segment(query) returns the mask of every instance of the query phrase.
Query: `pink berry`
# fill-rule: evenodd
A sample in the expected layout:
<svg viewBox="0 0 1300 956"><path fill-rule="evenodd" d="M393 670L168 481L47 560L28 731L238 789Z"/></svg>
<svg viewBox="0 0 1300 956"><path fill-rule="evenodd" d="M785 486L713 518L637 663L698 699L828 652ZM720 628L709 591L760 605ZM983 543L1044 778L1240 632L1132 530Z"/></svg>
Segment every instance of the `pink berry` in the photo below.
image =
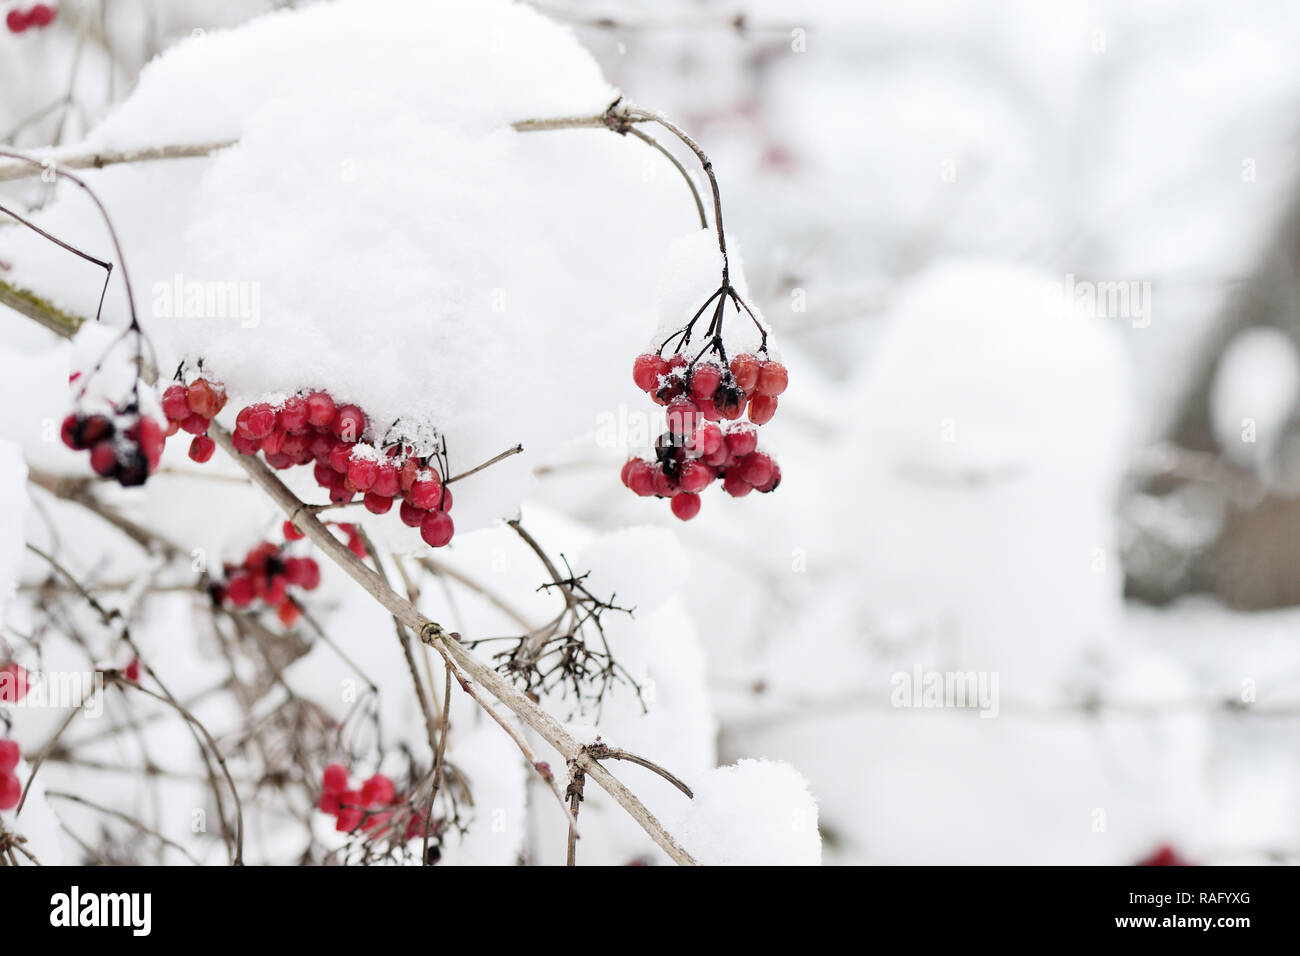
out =
<svg viewBox="0 0 1300 956"><path fill-rule="evenodd" d="M772 420L776 413L779 399L772 395L757 394L750 400L748 412L750 421L756 425L762 425Z"/></svg>
<svg viewBox="0 0 1300 956"><path fill-rule="evenodd" d="M691 450L701 457L713 454L723 445L723 435L721 429L715 424L707 422L698 427L692 437L690 445Z"/></svg>
<svg viewBox="0 0 1300 956"><path fill-rule="evenodd" d="M337 409L332 425L333 433L346 443L354 443L360 440L365 427L365 415L357 405L345 405Z"/></svg>
<svg viewBox="0 0 1300 956"><path fill-rule="evenodd" d="M633 362L633 379L638 388L646 392L651 392L657 389L660 377L668 371L668 362L661 357L650 352L639 356Z"/></svg>
<svg viewBox="0 0 1300 956"><path fill-rule="evenodd" d="M19 803L22 795L21 784L17 777L10 773L0 774L0 810L11 810Z"/></svg>
<svg viewBox="0 0 1300 956"><path fill-rule="evenodd" d="M200 435L192 438L188 453L191 459L199 463L204 463L211 459L215 451L215 440L205 435Z"/></svg>
<svg viewBox="0 0 1300 956"><path fill-rule="evenodd" d="M233 446L240 454L247 455L251 455L256 454L260 447L260 440L252 438L246 435L237 432L231 435L231 441Z"/></svg>
<svg viewBox="0 0 1300 956"><path fill-rule="evenodd" d="M344 765L337 763L331 763L325 767L322 776L322 789L327 792L340 794L347 789L348 777L348 770Z"/></svg>
<svg viewBox="0 0 1300 956"><path fill-rule="evenodd" d="M683 396L679 396L671 401L668 406L667 417L669 431L676 436L684 436L693 433L702 417L696 404Z"/></svg>
<svg viewBox="0 0 1300 956"><path fill-rule="evenodd" d="M28 11L28 19L29 23L39 28L43 28L48 26L54 21L57 11L54 7L43 3L38 3L32 9Z"/></svg>
<svg viewBox="0 0 1300 956"><path fill-rule="evenodd" d="M701 505L701 499L697 494L689 493L682 493L673 498L670 506L674 515L681 520L686 521L695 517L699 512Z"/></svg>
<svg viewBox="0 0 1300 956"><path fill-rule="evenodd" d="M210 420L196 413L192 413L180 422L181 429L193 435L204 435L208 429Z"/></svg>
<svg viewBox="0 0 1300 956"><path fill-rule="evenodd" d="M771 474L767 481L755 486L755 490L762 493L768 493L775 490L779 485L781 481L781 472L779 466L774 461Z"/></svg>
<svg viewBox="0 0 1300 956"><path fill-rule="evenodd" d="M454 534L454 525L451 517L443 511L434 511L427 514L423 519L420 528L421 538L432 547L442 547L449 543Z"/></svg>
<svg viewBox="0 0 1300 956"><path fill-rule="evenodd" d="M636 460L629 471L628 486L636 495L643 497L647 497L655 495L654 466L644 460Z"/></svg>
<svg viewBox="0 0 1300 956"><path fill-rule="evenodd" d="M373 514L384 514L391 510L394 499L390 497L377 494L373 492L368 492L364 495L363 502L364 507Z"/></svg>
<svg viewBox="0 0 1300 956"><path fill-rule="evenodd" d="M0 773L11 773L16 766L21 756L19 746L16 741L8 739L0 739Z"/></svg>
<svg viewBox="0 0 1300 956"><path fill-rule="evenodd" d="M376 475L370 490L375 493L390 498L396 497L399 492L399 472L397 467L390 462L379 462L377 466Z"/></svg>
<svg viewBox="0 0 1300 956"><path fill-rule="evenodd" d="M336 441L329 451L329 464L334 471L345 475L349 468L352 450L350 445L342 441Z"/></svg>
<svg viewBox="0 0 1300 956"><path fill-rule="evenodd" d="M360 793L362 803L369 807L380 805L388 805L392 803L396 795L395 787L391 779L382 774L375 774L363 783Z"/></svg>
<svg viewBox="0 0 1300 956"><path fill-rule="evenodd" d="M788 373L785 367L779 362L769 359L761 364L755 391L760 395L777 396L784 392L788 384Z"/></svg>
<svg viewBox="0 0 1300 956"><path fill-rule="evenodd" d="M29 14L27 14L18 9L14 9L9 11L6 17L6 26L11 32L16 34L24 32L32 22Z"/></svg>

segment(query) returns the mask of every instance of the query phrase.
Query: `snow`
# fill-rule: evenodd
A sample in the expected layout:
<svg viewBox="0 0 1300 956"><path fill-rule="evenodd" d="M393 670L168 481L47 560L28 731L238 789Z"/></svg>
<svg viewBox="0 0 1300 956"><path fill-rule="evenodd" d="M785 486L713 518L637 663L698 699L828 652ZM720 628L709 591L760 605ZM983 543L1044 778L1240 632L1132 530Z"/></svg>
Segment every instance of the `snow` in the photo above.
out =
<svg viewBox="0 0 1300 956"><path fill-rule="evenodd" d="M25 552L24 528L29 502L26 487L27 469L20 446L9 440L0 437L0 617L2 617L7 604L14 596Z"/></svg>
<svg viewBox="0 0 1300 956"><path fill-rule="evenodd" d="M717 768L691 782L694 797L669 825L689 851L704 865L774 865L807 866L821 863L821 841L817 825L817 806L803 777L788 764L767 760L743 759L732 765Z"/></svg>
<svg viewBox="0 0 1300 956"><path fill-rule="evenodd" d="M1300 391L1300 358L1291 339L1279 329L1263 327L1243 331L1233 338L1219 362L1210 397L1211 412L1216 439L1229 457L1248 467L1266 468L1277 450Z"/></svg>

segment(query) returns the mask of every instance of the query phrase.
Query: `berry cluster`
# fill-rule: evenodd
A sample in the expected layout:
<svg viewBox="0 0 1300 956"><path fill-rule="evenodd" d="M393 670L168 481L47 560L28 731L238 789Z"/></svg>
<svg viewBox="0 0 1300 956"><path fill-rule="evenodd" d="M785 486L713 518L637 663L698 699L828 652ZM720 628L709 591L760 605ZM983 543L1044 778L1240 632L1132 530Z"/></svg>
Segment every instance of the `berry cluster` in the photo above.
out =
<svg viewBox="0 0 1300 956"><path fill-rule="evenodd" d="M775 490L781 480L780 467L771 456L757 449L756 429L743 424L729 426L725 431L715 422L700 422L687 431L673 426L670 421L670 429L656 441L656 460L631 458L623 467L621 477L623 484L639 496L670 498L672 514L684 521L696 517L701 507L700 493L720 478L723 491L734 497L742 497L753 491L765 493Z"/></svg>
<svg viewBox="0 0 1300 956"><path fill-rule="evenodd" d="M214 455L215 443L207 434L211 421L224 407L227 399L224 387L202 377L187 385L177 383L168 387L162 396L161 405L169 424L166 434L169 437L182 429L193 436L188 452L190 459L200 463L206 462Z"/></svg>
<svg viewBox="0 0 1300 956"><path fill-rule="evenodd" d="M44 28L52 24L56 18L58 10L58 6L44 3L38 3L25 11L19 8L11 9L6 16L5 21L7 27L11 33L17 34L25 32L29 27Z"/></svg>
<svg viewBox="0 0 1300 956"><path fill-rule="evenodd" d="M282 547L270 542L262 542L250 550L241 565L225 564L226 582L213 587L216 601L227 601L237 608L246 608L259 600L276 609L279 620L287 627L294 626L301 614L301 608L289 593L290 586L308 591L316 588L320 581L320 569L314 558L285 555Z"/></svg>
<svg viewBox="0 0 1300 956"><path fill-rule="evenodd" d="M349 771L344 765L335 763L326 766L323 772L318 809L336 818L336 831L352 833L359 829L374 837L389 835L398 809L406 801L398 801L394 782L385 775L377 773L365 780L359 789L349 789ZM416 811L407 816L404 826L404 841L424 836L423 813Z"/></svg>
<svg viewBox="0 0 1300 956"><path fill-rule="evenodd" d="M313 463L315 479L337 505L348 504L361 494L365 508L373 514L385 514L400 500L399 515L404 524L419 529L423 540L434 548L449 544L455 532L451 515L452 495L447 483L445 455L419 458L411 446L402 441L373 445L362 441L368 430L368 416L355 404L338 405L328 393L320 391L294 396L277 406L262 402L243 408L238 414L232 442L243 455L263 452L268 465L279 470Z"/></svg>
<svg viewBox="0 0 1300 956"><path fill-rule="evenodd" d="M0 811L12 810L20 802L22 791L21 782L14 771L21 755L19 745L15 741L8 739L0 739Z"/></svg>
<svg viewBox="0 0 1300 956"><path fill-rule="evenodd" d="M787 369L777 361L747 353L736 356L728 363L700 357L690 364L681 352L667 358L651 352L638 356L633 365L633 378L638 387L667 409L668 430L657 439L654 461L632 458L622 467L622 483L638 495L670 498L673 515L684 521L695 517L702 505L698 494L719 478L726 493L740 498L752 491L771 492L780 484L780 468L770 455L758 450L756 428L772 420L788 383ZM716 354L721 357L721 347L715 344ZM748 413L749 423L740 421Z"/></svg>
<svg viewBox="0 0 1300 956"><path fill-rule="evenodd" d="M138 408L133 407L114 415L74 413L69 415L62 421L61 438L66 446L76 451L89 450L91 468L101 477L113 479L125 487L142 485L158 465L165 440L164 432L157 421L139 413Z"/></svg>

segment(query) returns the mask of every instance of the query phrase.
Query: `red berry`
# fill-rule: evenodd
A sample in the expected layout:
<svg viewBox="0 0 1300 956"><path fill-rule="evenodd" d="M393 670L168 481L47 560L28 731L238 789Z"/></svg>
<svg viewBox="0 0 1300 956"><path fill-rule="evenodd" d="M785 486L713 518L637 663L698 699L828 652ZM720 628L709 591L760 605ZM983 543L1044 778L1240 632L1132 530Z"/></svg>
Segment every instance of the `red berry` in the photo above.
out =
<svg viewBox="0 0 1300 956"><path fill-rule="evenodd" d="M226 593L231 603L238 607L248 607L255 598L255 588L253 576L246 574L238 574L231 577L226 586Z"/></svg>
<svg viewBox="0 0 1300 956"><path fill-rule="evenodd" d="M26 669L17 663L12 661L0 669L0 703L16 703L22 700L27 694L31 683L30 676Z"/></svg>
<svg viewBox="0 0 1300 956"><path fill-rule="evenodd" d="M394 499L390 497L385 496L372 492L367 492L363 499L363 504L366 509L374 514L384 514L391 510Z"/></svg>
<svg viewBox="0 0 1300 956"><path fill-rule="evenodd" d="M715 451L707 455L702 459L707 466L717 469L725 466L730 462L731 456L724 442Z"/></svg>
<svg viewBox="0 0 1300 956"><path fill-rule="evenodd" d="M665 472L660 468L652 466L651 473L653 484L653 493L661 497L671 497L675 495L678 490L676 486Z"/></svg>
<svg viewBox="0 0 1300 956"><path fill-rule="evenodd" d="M346 790L349 776L347 768L341 764L331 763L325 767L322 776L322 789L326 792L340 794Z"/></svg>
<svg viewBox="0 0 1300 956"><path fill-rule="evenodd" d="M11 32L16 34L24 32L32 22L30 15L18 9L11 9L6 16L6 26Z"/></svg>
<svg viewBox="0 0 1300 956"><path fill-rule="evenodd" d="M715 424L706 422L700 425L693 434L688 447L696 454L702 457L713 454L723 445L723 435L721 429Z"/></svg>
<svg viewBox="0 0 1300 956"><path fill-rule="evenodd" d="M440 510L449 512L452 508L453 498L452 492L445 484L442 489L442 498L439 507Z"/></svg>
<svg viewBox="0 0 1300 956"><path fill-rule="evenodd" d="M751 354L742 354L733 358L730 364L730 368L737 385L746 392L752 392L756 387L759 381L761 369L761 364L758 358Z"/></svg>
<svg viewBox="0 0 1300 956"><path fill-rule="evenodd" d="M346 791L340 797L340 808L337 816L336 831L341 832L350 832L358 828L364 816L364 811L361 807L347 805L356 803L360 796L354 791Z"/></svg>
<svg viewBox="0 0 1300 956"><path fill-rule="evenodd" d="M261 442L261 449L268 457L280 454L283 450L283 445L287 437L286 433L277 427L264 437Z"/></svg>
<svg viewBox="0 0 1300 956"><path fill-rule="evenodd" d="M428 474L416 480L412 485L407 497L409 501L417 507L430 511L438 508L442 498L442 483L435 473L429 472Z"/></svg>
<svg viewBox="0 0 1300 956"><path fill-rule="evenodd" d="M347 470L347 477L359 491L366 491L371 488L378 473L378 462L374 459L365 457L355 456L350 459Z"/></svg>
<svg viewBox="0 0 1300 956"><path fill-rule="evenodd" d="M630 488L629 479L631 472L639 459L632 458L627 461L622 468L620 474L620 480L625 486Z"/></svg>
<svg viewBox="0 0 1300 956"><path fill-rule="evenodd" d="M633 379L638 388L646 392L652 392L657 389L660 377L668 371L668 362L661 357L651 353L645 353L635 359L633 365Z"/></svg>
<svg viewBox="0 0 1300 956"><path fill-rule="evenodd" d="M16 766L21 756L19 746L16 741L8 739L0 739L0 773L11 773Z"/></svg>
<svg viewBox="0 0 1300 956"><path fill-rule="evenodd" d="M180 422L181 429L193 435L202 435L206 433L210 424L210 420L201 415L192 413Z"/></svg>
<svg viewBox="0 0 1300 956"><path fill-rule="evenodd" d="M288 398L280 411L280 418L281 426L288 432L295 434L302 433L308 429L309 408L307 402L301 397L295 396Z"/></svg>
<svg viewBox="0 0 1300 956"><path fill-rule="evenodd" d="M256 454L260 447L260 440L252 438L246 435L235 432L231 437L232 446L241 454L248 455Z"/></svg>
<svg viewBox="0 0 1300 956"><path fill-rule="evenodd" d="M142 417L132 429L127 432L128 436L136 441L141 451L145 456L151 470L158 466L165 443L165 437L161 426L154 418Z"/></svg>
<svg viewBox="0 0 1300 956"><path fill-rule="evenodd" d="M697 494L689 493L682 493L673 498L670 506L673 514L681 520L686 521L691 519L697 515L701 506L701 500Z"/></svg>
<svg viewBox="0 0 1300 956"><path fill-rule="evenodd" d="M753 429L744 428L728 432L723 439L731 458L738 459L753 452L757 446L757 434Z"/></svg>
<svg viewBox="0 0 1300 956"><path fill-rule="evenodd" d="M452 538L454 534L454 525L451 517L443 511L434 511L429 513L423 518L420 528L421 536L426 543L435 548L445 546Z"/></svg>
<svg viewBox="0 0 1300 956"><path fill-rule="evenodd" d="M161 400L161 408L169 421L179 422L189 417L191 410L188 403L188 389L182 384L173 384L166 389Z"/></svg>
<svg viewBox="0 0 1300 956"><path fill-rule="evenodd" d="M360 408L354 405L346 405L337 409L332 425L332 429L335 435L348 444L358 442L362 436L365 426L365 417Z"/></svg>
<svg viewBox="0 0 1300 956"><path fill-rule="evenodd" d="M347 546L359 559L364 560L368 557L364 542L360 536L352 533L348 536Z"/></svg>
<svg viewBox="0 0 1300 956"><path fill-rule="evenodd" d="M61 439L68 448L79 451L84 450L85 445L81 437L81 418L75 414L69 414L63 421L61 427Z"/></svg>
<svg viewBox="0 0 1300 956"><path fill-rule="evenodd" d="M667 418L669 431L676 436L684 436L693 433L701 419L698 407L690 399L680 396L671 400L668 406Z"/></svg>
<svg viewBox="0 0 1300 956"><path fill-rule="evenodd" d="M399 508L399 516L401 521L408 526L413 527L419 527L422 523L425 516L428 512L415 506L408 501L402 501Z"/></svg>
<svg viewBox="0 0 1300 956"><path fill-rule="evenodd" d="M277 616L283 626L287 627L291 627L297 622L301 615L301 609L297 604L290 600L284 600L278 605L277 612Z"/></svg>
<svg viewBox="0 0 1300 956"><path fill-rule="evenodd" d="M376 494L391 498L396 497L399 492L399 472L397 467L390 462L379 462L377 466L376 476L370 490Z"/></svg>
<svg viewBox="0 0 1300 956"><path fill-rule="evenodd" d="M49 26L55 18L57 12L56 8L44 3L38 3L28 13L28 22L36 27L43 28Z"/></svg>
<svg viewBox="0 0 1300 956"><path fill-rule="evenodd" d="M214 453L216 445L213 439L205 435L193 437L188 451L189 457L196 462L204 463L211 459Z"/></svg>
<svg viewBox="0 0 1300 956"><path fill-rule="evenodd" d="M650 462L643 460L633 462L629 474L627 484L630 489L639 496L648 497L655 494L654 467Z"/></svg>
<svg viewBox="0 0 1300 956"><path fill-rule="evenodd" d="M710 364L698 364L692 369L689 380L690 396L697 401L704 400L711 400L714 393L722 382L722 372L717 366Z"/></svg>
<svg viewBox="0 0 1300 956"><path fill-rule="evenodd" d="M351 445L341 441L336 440L329 452L329 465L336 472L342 474L347 473L351 458Z"/></svg>
<svg viewBox="0 0 1300 956"><path fill-rule="evenodd" d="M346 479L341 475L336 474L334 482L330 485L330 499L332 503L339 505L350 503L354 499L355 495L354 491L346 487Z"/></svg>
<svg viewBox="0 0 1300 956"><path fill-rule="evenodd" d="M360 793L362 803L369 807L391 804L395 798L396 794L395 787L391 779L382 774L375 774L363 783Z"/></svg>
<svg viewBox="0 0 1300 956"><path fill-rule="evenodd" d="M776 414L779 399L772 395L755 394L749 404L749 420L756 425L763 425L770 421Z"/></svg>
<svg viewBox="0 0 1300 956"><path fill-rule="evenodd" d="M141 666L138 658L133 658L123 670L123 675L127 680L135 683L139 682L141 674Z"/></svg>
<svg viewBox="0 0 1300 956"><path fill-rule="evenodd" d="M199 378L189 385L187 392L187 406L191 412L210 420L218 413L224 401L223 391L219 390L204 378Z"/></svg>
<svg viewBox="0 0 1300 956"><path fill-rule="evenodd" d="M779 362L769 359L761 364L756 389L759 395L778 396L786 390L788 383L788 373L785 367Z"/></svg>
<svg viewBox="0 0 1300 956"><path fill-rule="evenodd" d="M761 452L756 452L742 458L738 466L740 477L750 484L756 487L764 484L770 479L774 463L770 456Z"/></svg>
<svg viewBox="0 0 1300 956"><path fill-rule="evenodd" d="M0 774L0 810L11 810L19 803L22 795L21 784L15 774Z"/></svg>
<svg viewBox="0 0 1300 956"><path fill-rule="evenodd" d="M755 490L765 494L775 490L779 486L781 479L781 472L779 466L774 461L773 465L771 475L767 481L755 486Z"/></svg>
<svg viewBox="0 0 1300 956"><path fill-rule="evenodd" d="M321 795L317 805L318 809L326 813L333 815L337 815L340 809L341 799L341 791L324 790Z"/></svg>
<svg viewBox="0 0 1300 956"><path fill-rule="evenodd" d="M307 590L313 589L319 582L320 573L319 568L314 559L302 557L289 557L285 563L285 576L289 583Z"/></svg>
<svg viewBox="0 0 1300 956"><path fill-rule="evenodd" d="M115 433L115 426L105 415L92 415L82 420L81 429L81 440L84 447L90 447L98 442L112 437Z"/></svg>
<svg viewBox="0 0 1300 956"><path fill-rule="evenodd" d="M682 466L678 480L678 484L682 492L689 495L695 495L707 488L715 476L712 470L707 466L697 461L691 461Z"/></svg>
<svg viewBox="0 0 1300 956"><path fill-rule="evenodd" d="M753 491L753 486L740 475L739 470L733 468L726 473L723 482L723 488L726 493L734 497L743 497Z"/></svg>
<svg viewBox="0 0 1300 956"><path fill-rule="evenodd" d="M117 455L115 446L111 440L103 440L94 445L91 450L90 463L93 470L102 477L111 477L117 469Z"/></svg>
<svg viewBox="0 0 1300 956"><path fill-rule="evenodd" d="M304 539L305 534L297 529L292 521L286 520L282 526L282 533L286 540L293 541Z"/></svg>
<svg viewBox="0 0 1300 956"><path fill-rule="evenodd" d="M308 395L305 400L307 408L307 419L309 424L316 428L321 429L329 428L333 423L336 409L335 404L328 394L321 392L315 392Z"/></svg>
<svg viewBox="0 0 1300 956"><path fill-rule="evenodd" d="M240 410L236 420L236 431L252 439L260 440L271 434L276 428L276 412L269 404L259 403Z"/></svg>

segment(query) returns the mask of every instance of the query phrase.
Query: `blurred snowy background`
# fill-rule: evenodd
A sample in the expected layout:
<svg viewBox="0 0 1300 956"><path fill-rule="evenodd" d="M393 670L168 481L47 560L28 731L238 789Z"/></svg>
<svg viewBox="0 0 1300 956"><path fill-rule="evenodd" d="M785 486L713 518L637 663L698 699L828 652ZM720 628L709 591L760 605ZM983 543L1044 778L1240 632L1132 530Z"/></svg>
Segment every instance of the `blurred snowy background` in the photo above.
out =
<svg viewBox="0 0 1300 956"><path fill-rule="evenodd" d="M624 700L600 716L599 732L693 780L745 757L788 762L808 781L827 863L1136 863L1166 844L1196 863L1295 863L1300 853L1300 140L1300 9L1293 3L946 2L570 1L530 5L564 29L544 37L494 5L348 3L359 37L294 27L311 3L65 0L51 29L0 38L0 139L20 149L93 149L242 140L219 158L142 165L92 174L124 235L138 298L171 274L258 277L269 316L261 346L198 327L150 329L167 358L204 355L247 396L340 379L385 410L410 399L457 412L475 456L521 440L532 451L486 483L470 526L445 558L464 576L497 584L526 616L545 613L538 568L496 520L514 515L639 609L616 637L658 690L648 718ZM625 449L601 428L637 403L627 369L682 283L668 247L691 228L689 197L661 156L600 131L562 131L523 145L483 130L516 117L599 113L609 93L563 37L569 31L627 100L672 116L711 155L730 236L792 380L770 434L785 476L779 493L759 500L710 500L688 525L617 485ZM32 498L5 523L104 583L156 575L155 562L23 479L18 455L43 473L78 474L85 464L39 435L63 410L70 348L9 313L0 347L4 383L5 501ZM503 829L481 822L446 859L555 862L562 850L559 822L499 731L466 708L456 751L481 808L502 809ZM162 766L193 741L175 724L166 733L72 747L38 777L52 790L98 790L104 803L153 793L156 828L187 841L192 781L100 771L104 764ZM116 498L182 547L240 554L277 520L246 488L188 476L161 475L149 507ZM187 595L145 597L126 589L153 666L198 696L226 666ZM18 228L0 224L0 275L82 315L94 311L96 277ZM19 592L5 609L5 644L32 669L80 666L93 617L80 609L75 641L40 638L42 564L16 542ZM405 347L424 302L446 300L473 313L475 292L500 287L530 305L478 339L433 331L428 352ZM387 641L366 667L377 683L409 681L380 614L338 577L327 619L353 655ZM807 860L799 823L769 820L804 809L798 779L762 763L747 788L766 797L769 826L736 833L725 856L759 833L776 860ZM0 203L36 211L45 227L93 246L103 235L78 198L31 182L0 187ZM593 863L660 859L646 838L593 796L581 852ZM982 706L900 706L899 687L947 673L977 674L994 693ZM469 634L499 633L501 610L470 590L428 588L423 607ZM51 798L44 817L135 860L114 820ZM687 834L722 840L737 778L713 778ZM270 812L253 825L262 860L305 858L305 838ZM367 309L391 317L389 355L341 341ZM342 665L319 648L292 665L294 687L331 688ZM62 714L18 713L14 733L32 753L57 730ZM370 186L326 214L344 157ZM410 736L411 701L385 699L377 726ZM411 388L433 355L455 360L445 387ZM504 48L515 54L514 86L475 71ZM194 39L283 6L276 26ZM646 799L672 823L677 795L655 779ZM266 361L261 350L288 350L312 328L307 354ZM94 858L70 838L49 836L69 861ZM116 286L106 316L124 315ZM361 365L330 365L331 348ZM175 46L151 75L143 64Z"/></svg>

